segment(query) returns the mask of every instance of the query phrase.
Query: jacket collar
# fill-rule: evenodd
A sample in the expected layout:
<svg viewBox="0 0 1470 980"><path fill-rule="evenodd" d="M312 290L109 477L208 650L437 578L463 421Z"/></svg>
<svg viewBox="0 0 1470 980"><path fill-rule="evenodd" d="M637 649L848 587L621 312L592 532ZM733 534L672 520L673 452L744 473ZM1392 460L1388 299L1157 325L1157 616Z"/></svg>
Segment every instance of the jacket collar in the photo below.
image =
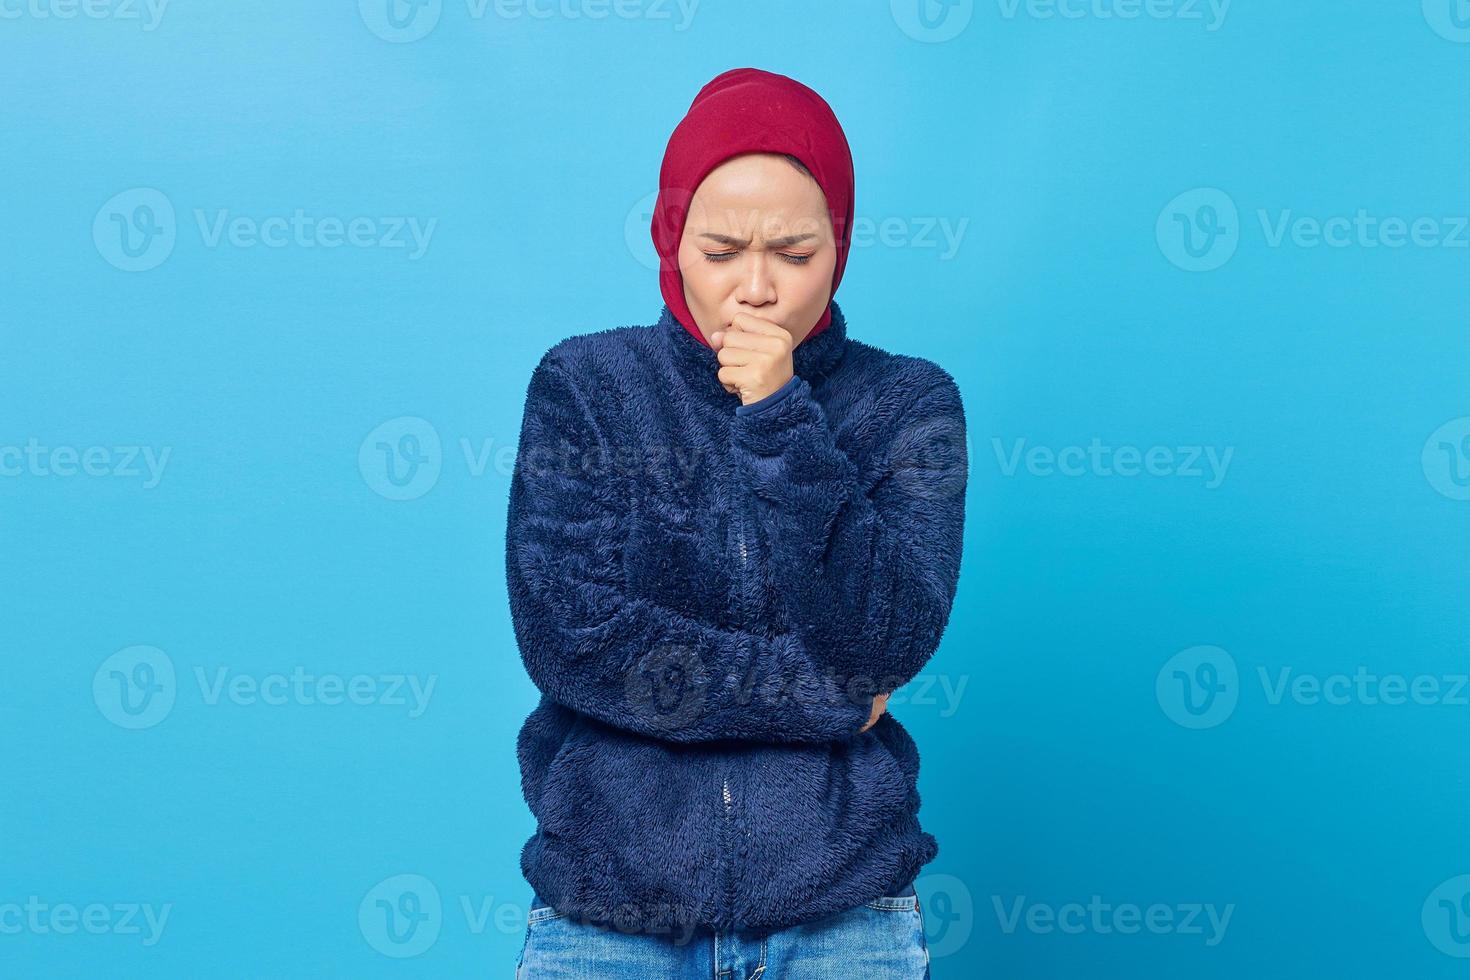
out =
<svg viewBox="0 0 1470 980"><path fill-rule="evenodd" d="M701 343L674 317L668 305L664 303L656 327L668 348L671 362L685 381L697 389L708 389L729 398L716 376L719 366L715 351ZM845 317L834 299L830 303L831 321L823 331L802 341L793 350L793 374L813 384L828 375L841 359L847 345L847 333Z"/></svg>

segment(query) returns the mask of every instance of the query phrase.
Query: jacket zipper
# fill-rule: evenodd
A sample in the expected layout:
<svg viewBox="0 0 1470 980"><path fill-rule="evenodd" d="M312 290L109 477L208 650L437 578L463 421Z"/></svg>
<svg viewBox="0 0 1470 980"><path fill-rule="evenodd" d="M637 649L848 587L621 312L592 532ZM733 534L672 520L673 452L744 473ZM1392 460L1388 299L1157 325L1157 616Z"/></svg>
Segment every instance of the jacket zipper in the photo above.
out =
<svg viewBox="0 0 1470 980"><path fill-rule="evenodd" d="M734 863L736 851L734 844L735 827L734 820L734 798L730 788L730 766L727 758L721 760L721 799L725 821L723 837L724 845L724 874L722 884L724 897L733 922L734 906ZM745 588L748 553L740 497L740 487L737 482L732 497L733 504L731 514L737 537L738 554L736 572L737 624L744 629L749 629L746 614Z"/></svg>
<svg viewBox="0 0 1470 980"><path fill-rule="evenodd" d="M740 579L743 587L744 575L743 574L747 559L747 552L743 522L739 518L738 512L736 516L737 525L741 574Z"/></svg>

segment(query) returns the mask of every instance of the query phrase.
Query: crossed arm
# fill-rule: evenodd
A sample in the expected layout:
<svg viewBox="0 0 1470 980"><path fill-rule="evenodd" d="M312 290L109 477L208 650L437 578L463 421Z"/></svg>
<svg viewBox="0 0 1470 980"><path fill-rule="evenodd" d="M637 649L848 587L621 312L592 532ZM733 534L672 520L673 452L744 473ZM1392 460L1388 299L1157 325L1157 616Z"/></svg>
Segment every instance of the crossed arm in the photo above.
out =
<svg viewBox="0 0 1470 980"><path fill-rule="evenodd" d="M725 627L681 612L630 589L624 567L630 509L615 481L593 474L574 462L606 442L567 365L551 351L537 365L529 384L507 518L507 579L515 633L528 674L547 697L613 726L675 742L735 739L767 742L824 742L852 737L868 722L874 692L902 686L934 652L948 616L958 574L965 475L963 420L957 391L946 375L912 402L884 453L885 477L865 492L804 379L779 400L736 415L733 453L773 565L772 573L795 626L776 634Z"/></svg>

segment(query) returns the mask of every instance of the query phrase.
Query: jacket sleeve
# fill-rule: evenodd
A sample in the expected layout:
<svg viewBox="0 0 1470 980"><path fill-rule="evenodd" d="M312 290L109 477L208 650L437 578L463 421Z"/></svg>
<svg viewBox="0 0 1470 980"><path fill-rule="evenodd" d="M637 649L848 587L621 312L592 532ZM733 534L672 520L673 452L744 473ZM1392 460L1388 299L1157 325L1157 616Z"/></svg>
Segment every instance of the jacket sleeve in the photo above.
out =
<svg viewBox="0 0 1470 980"><path fill-rule="evenodd" d="M507 514L507 585L515 635L530 679L552 700L616 727L675 742L733 739L773 742L826 742L854 736L868 719L874 690L855 691L812 660L797 635L769 636L718 627L633 593L623 564L630 510L619 482L580 462L607 445L595 417L553 349L538 364L529 383Z"/></svg>
<svg viewBox="0 0 1470 980"><path fill-rule="evenodd" d="M837 442L824 410L799 375L783 395L736 407L734 449L770 559L776 590L805 646L818 660L842 673L876 680L876 690L890 692L911 680L937 649L951 610L960 568L968 460L964 414L958 387L948 373L931 364L914 386L915 394L886 426L893 433L863 458L863 472Z"/></svg>

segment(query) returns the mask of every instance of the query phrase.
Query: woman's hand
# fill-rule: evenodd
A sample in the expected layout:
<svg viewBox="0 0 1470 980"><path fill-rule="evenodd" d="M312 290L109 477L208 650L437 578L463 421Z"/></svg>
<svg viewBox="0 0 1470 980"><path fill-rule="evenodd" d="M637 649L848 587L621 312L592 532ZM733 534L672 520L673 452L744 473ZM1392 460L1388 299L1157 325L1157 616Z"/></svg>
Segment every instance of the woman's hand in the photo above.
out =
<svg viewBox="0 0 1470 980"><path fill-rule="evenodd" d="M792 335L777 323L745 313L737 313L728 330L715 331L709 338L721 365L717 377L728 392L739 394L743 404L748 405L777 391L794 376Z"/></svg>
<svg viewBox="0 0 1470 980"><path fill-rule="evenodd" d="M874 697L872 708L868 722L859 730L859 733L865 732L874 725L884 712L890 695L888 694L879 694Z"/></svg>

